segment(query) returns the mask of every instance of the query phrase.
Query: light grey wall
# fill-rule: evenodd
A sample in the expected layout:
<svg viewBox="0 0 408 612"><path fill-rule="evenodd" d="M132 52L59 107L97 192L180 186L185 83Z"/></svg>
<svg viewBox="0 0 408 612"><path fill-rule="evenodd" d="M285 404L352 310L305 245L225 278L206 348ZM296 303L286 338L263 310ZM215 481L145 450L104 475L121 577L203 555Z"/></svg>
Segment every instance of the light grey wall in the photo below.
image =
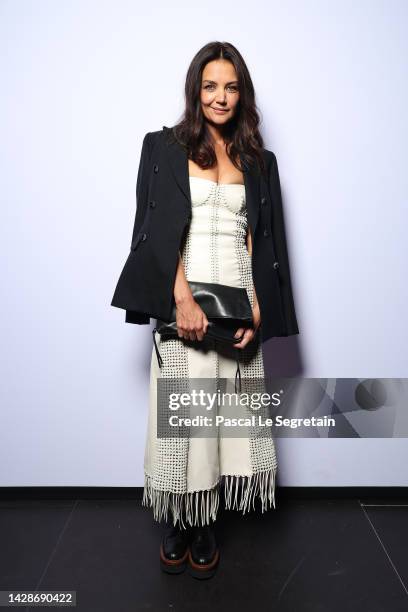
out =
<svg viewBox="0 0 408 612"><path fill-rule="evenodd" d="M407 5L406 1L266 1L219 3L201 11L187 1L175 2L4 1L0 5L0 61L2 80L0 107L2 299L1 304L1 382L0 486L50 485L139 486L143 484L143 459L152 335L149 328L124 324L124 313L109 306L116 281L129 250L135 203L135 179L143 134L174 123L182 111L184 75L195 52L209 40L227 40L236 45L247 61L256 88L266 146L277 154L284 200L294 286L301 335L298 339L272 340L264 347L270 364L297 357L303 377L406 377L408 326L406 315L407 209ZM406 485L406 440L279 440L280 485Z"/></svg>

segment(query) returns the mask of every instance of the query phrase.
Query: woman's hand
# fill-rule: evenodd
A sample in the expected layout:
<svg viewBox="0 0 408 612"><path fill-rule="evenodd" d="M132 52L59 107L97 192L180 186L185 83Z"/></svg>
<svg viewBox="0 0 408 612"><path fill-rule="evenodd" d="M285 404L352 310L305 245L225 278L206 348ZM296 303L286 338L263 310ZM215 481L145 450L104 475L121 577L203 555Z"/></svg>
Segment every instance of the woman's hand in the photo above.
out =
<svg viewBox="0 0 408 612"><path fill-rule="evenodd" d="M253 321L254 323L252 328L239 328L235 334L235 337L240 337L244 331L243 339L240 342L233 345L234 347L243 349L254 337L260 325L261 321L260 310L257 302L252 309Z"/></svg>
<svg viewBox="0 0 408 612"><path fill-rule="evenodd" d="M187 340L197 340L202 341L208 327L208 320L204 312L195 300L191 294L177 301L176 302L176 320L178 332L178 336Z"/></svg>

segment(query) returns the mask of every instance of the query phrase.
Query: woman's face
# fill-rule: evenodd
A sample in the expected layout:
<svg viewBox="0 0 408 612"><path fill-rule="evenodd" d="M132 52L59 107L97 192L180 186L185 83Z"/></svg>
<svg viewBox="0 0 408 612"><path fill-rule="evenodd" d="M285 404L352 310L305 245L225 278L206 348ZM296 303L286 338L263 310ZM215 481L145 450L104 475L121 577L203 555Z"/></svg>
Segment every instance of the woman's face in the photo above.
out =
<svg viewBox="0 0 408 612"><path fill-rule="evenodd" d="M223 59L209 61L204 68L202 75L201 92L201 105L204 116L207 120L216 125L221 126L230 121L236 112L239 100L238 79L237 74L233 65L230 61Z"/></svg>

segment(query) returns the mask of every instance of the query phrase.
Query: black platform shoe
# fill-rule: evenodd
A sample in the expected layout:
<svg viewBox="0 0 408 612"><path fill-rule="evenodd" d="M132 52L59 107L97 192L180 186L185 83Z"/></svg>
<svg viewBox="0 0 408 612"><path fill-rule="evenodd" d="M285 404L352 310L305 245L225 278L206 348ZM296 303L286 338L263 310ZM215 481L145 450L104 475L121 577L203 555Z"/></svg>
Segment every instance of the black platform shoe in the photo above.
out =
<svg viewBox="0 0 408 612"><path fill-rule="evenodd" d="M203 526L195 526L191 528L190 537L190 546L188 555L189 565L189 573L194 577L200 579L204 579L212 577L216 571L220 556L216 541L214 530L210 524Z"/></svg>
<svg viewBox="0 0 408 612"><path fill-rule="evenodd" d="M182 529L177 526L172 526L167 529L163 537L160 547L160 565L162 570L168 573L175 574L183 572L187 565L189 549L188 532L186 529Z"/></svg>

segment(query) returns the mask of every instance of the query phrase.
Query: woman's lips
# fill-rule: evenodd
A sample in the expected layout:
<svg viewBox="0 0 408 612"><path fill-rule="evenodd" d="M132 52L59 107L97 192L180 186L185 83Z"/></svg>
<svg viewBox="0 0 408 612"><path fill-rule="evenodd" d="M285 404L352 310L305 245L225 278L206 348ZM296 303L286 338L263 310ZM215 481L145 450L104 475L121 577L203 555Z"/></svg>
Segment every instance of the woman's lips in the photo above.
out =
<svg viewBox="0 0 408 612"><path fill-rule="evenodd" d="M217 113L222 114L228 112L228 109L219 109L213 108L213 110Z"/></svg>

